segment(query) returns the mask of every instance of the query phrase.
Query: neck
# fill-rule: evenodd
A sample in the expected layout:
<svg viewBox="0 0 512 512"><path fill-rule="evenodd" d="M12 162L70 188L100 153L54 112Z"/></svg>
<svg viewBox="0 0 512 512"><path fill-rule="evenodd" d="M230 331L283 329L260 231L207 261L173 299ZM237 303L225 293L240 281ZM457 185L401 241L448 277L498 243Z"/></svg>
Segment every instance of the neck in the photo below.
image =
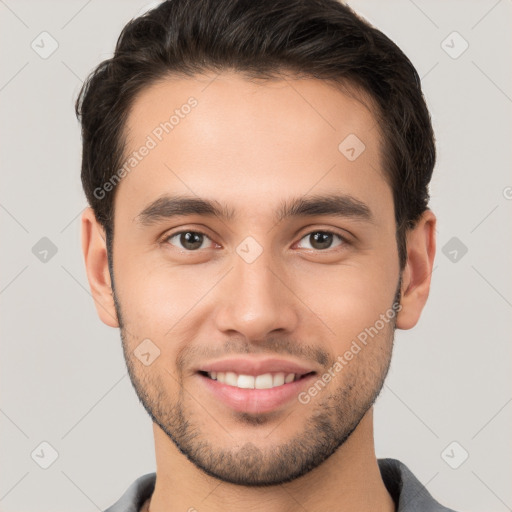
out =
<svg viewBox="0 0 512 512"><path fill-rule="evenodd" d="M207 475L190 462L159 427L154 423L157 476L154 492L149 503L149 512L199 511L218 512L235 509L241 512L258 510L263 502L267 512L289 512L297 510L298 505L309 512L332 510L348 510L356 512L368 512L376 510L384 512L395 512L396 507L383 482L374 450L373 427L373 406L346 442L322 464L305 475L293 481L280 485L265 487L245 487L224 482Z"/></svg>

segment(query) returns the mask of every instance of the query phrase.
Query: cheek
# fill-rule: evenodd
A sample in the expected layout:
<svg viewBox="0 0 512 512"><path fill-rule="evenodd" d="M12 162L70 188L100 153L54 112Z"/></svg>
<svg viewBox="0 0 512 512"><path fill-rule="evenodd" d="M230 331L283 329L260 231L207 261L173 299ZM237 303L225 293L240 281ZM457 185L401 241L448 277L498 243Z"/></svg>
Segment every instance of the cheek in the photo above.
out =
<svg viewBox="0 0 512 512"><path fill-rule="evenodd" d="M116 269L116 290L126 326L137 332L137 337L144 336L149 338L162 339L179 319L199 300L201 294L196 281L184 278L180 270L171 269L161 264L144 261L137 263L135 258L131 258L129 263L125 262Z"/></svg>
<svg viewBox="0 0 512 512"><path fill-rule="evenodd" d="M382 272L379 264L373 267L369 264L362 266L347 266L331 267L328 272L322 275L319 273L304 275L297 293L298 297L306 297L306 303L314 314L318 315L331 331L337 345L336 352L340 351L356 337L367 328L373 327L379 319L388 312L388 316L392 314L391 308L398 279L398 272Z"/></svg>

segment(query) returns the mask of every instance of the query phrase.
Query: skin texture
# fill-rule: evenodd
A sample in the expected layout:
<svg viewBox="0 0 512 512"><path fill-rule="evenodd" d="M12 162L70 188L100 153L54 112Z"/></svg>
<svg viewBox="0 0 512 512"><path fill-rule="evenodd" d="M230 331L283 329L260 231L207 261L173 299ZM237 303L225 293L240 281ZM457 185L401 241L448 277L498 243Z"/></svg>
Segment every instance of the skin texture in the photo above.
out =
<svg viewBox="0 0 512 512"><path fill-rule="evenodd" d="M381 479L374 450L372 406L381 389L391 361L394 328L409 329L416 324L427 299L435 251L435 215L428 209L408 236L408 260L401 277L400 310L306 405L295 399L266 414L237 413L211 395L196 371L204 363L230 356L276 356L303 364L321 376L348 350L357 336L393 307L400 279L392 193L381 168L381 135L372 112L360 102L320 80L286 77L268 82L252 81L237 73L164 80L147 88L137 97L127 121L127 154L139 148L155 128L193 95L198 103L116 187L113 257L115 301L108 266L104 232L89 207L82 216L82 243L88 278L100 319L107 325L120 328L127 367L137 395L153 421L158 479L149 507L150 512L182 510L259 510L262 503L269 512L297 510L297 502L310 510L393 511L395 506ZM348 194L369 206L373 221L330 215L289 218L276 222L273 215L282 201L298 197L333 193ZM235 211L231 220L195 214L163 220L146 227L136 220L142 209L164 194L180 194L215 200ZM356 160L350 162L337 147L350 134L356 134L366 148ZM149 366L143 365L133 352L147 338L161 351ZM249 264L236 249L249 236L255 239L263 252ZM199 249L189 249L179 231L204 232ZM324 246L314 243L313 233L335 232Z"/></svg>

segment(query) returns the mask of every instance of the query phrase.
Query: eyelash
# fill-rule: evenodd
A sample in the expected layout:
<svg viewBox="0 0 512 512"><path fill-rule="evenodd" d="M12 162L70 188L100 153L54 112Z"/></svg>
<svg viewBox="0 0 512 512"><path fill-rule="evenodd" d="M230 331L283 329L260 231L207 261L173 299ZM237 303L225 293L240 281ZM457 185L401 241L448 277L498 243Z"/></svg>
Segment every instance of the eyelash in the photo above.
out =
<svg viewBox="0 0 512 512"><path fill-rule="evenodd" d="M338 246L332 249L330 248L322 250L308 249L317 252L321 253L322 252L326 253L333 250L336 250L336 248L345 245L350 245L350 241L346 237L342 235L337 232L330 230L317 229L309 232L305 234L301 237L299 241L315 233L320 233L332 235L336 236L340 239L342 243ZM209 239L211 238L205 233L200 230L192 229L183 230L176 232L167 235L163 238L162 243L170 245L169 240L174 237L186 233L190 233L199 234ZM176 248L177 249L183 251L181 252L194 253L198 252L202 249L195 250L191 250Z"/></svg>

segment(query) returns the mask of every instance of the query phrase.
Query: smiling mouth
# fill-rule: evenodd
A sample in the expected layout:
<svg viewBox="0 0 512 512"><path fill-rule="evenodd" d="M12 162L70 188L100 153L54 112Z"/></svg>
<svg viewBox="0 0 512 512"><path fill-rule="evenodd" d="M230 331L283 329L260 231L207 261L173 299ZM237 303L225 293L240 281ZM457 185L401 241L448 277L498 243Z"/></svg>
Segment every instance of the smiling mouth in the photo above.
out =
<svg viewBox="0 0 512 512"><path fill-rule="evenodd" d="M200 374L212 380L215 380L223 384L237 388L246 389L269 389L282 386L302 379L308 376L315 374L317 372L311 372L303 374L276 372L267 373L254 376L252 375L238 374L234 372L213 372L199 371Z"/></svg>

